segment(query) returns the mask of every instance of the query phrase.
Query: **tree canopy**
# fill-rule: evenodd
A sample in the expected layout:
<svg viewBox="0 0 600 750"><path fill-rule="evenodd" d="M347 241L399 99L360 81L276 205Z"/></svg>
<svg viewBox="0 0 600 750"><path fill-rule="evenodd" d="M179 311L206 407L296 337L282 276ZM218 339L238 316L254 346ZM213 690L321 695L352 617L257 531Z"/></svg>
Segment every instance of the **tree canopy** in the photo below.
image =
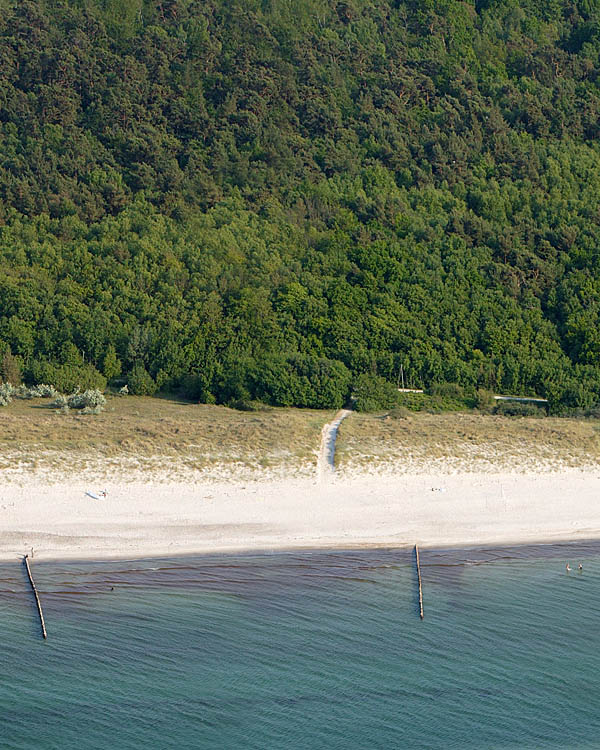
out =
<svg viewBox="0 0 600 750"><path fill-rule="evenodd" d="M0 355L16 358L27 380L48 379L94 387L121 376L141 392L179 388L194 399L232 403L258 399L278 405L338 407L366 376L396 382L401 368L411 386L450 382L466 387L544 396L567 407L588 407L600 400L600 1L591 0L135 0L0 0Z"/></svg>

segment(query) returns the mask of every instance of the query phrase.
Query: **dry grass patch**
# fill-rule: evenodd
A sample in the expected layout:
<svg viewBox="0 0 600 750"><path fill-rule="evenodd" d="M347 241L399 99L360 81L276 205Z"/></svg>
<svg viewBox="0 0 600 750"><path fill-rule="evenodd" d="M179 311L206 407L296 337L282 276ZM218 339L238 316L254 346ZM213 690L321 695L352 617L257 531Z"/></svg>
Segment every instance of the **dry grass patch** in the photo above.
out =
<svg viewBox="0 0 600 750"><path fill-rule="evenodd" d="M323 424L331 418L332 412L274 408L259 412L241 412L220 406L197 405L165 399L128 396L109 398L105 411L97 415L64 414L48 408L48 403L41 400L16 401L0 410L0 469L8 469L20 461L23 468L33 467L33 462L56 470L75 471L90 463L112 459L125 464L162 464L183 466L199 471L216 465L233 464L249 467L274 467L289 466L290 470L313 470Z"/></svg>
<svg viewBox="0 0 600 750"><path fill-rule="evenodd" d="M388 414L355 414L343 422L339 430L335 464L341 471L371 470L386 467L399 471L413 471L424 472L443 466L455 471L523 471L558 468L566 466L574 468L595 465L600 462L600 421L554 418L512 418L471 413L451 413L439 414L412 413L396 418Z"/></svg>

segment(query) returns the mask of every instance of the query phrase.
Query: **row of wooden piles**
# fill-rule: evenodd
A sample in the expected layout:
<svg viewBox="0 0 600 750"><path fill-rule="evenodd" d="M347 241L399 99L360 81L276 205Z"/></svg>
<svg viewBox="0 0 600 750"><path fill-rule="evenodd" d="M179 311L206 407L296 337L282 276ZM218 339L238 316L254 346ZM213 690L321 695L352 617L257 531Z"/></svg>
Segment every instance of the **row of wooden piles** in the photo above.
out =
<svg viewBox="0 0 600 750"><path fill-rule="evenodd" d="M41 627L41 631L44 639L47 639L47 633L44 618L42 607L38 591L34 581L29 562L29 556L25 554L24 562L31 587L35 597Z"/></svg>
<svg viewBox="0 0 600 750"><path fill-rule="evenodd" d="M39 595L31 570L29 559L29 555L24 555L24 562L27 572L28 577L35 599L41 627L41 631L44 639L47 639L47 634L42 607ZM415 545L414 551L418 585L418 597L420 618L424 619L423 597L421 569L420 562L418 545Z"/></svg>
<svg viewBox="0 0 600 750"><path fill-rule="evenodd" d="M419 607L420 617L423 621L424 617L423 599L422 584L422 580L420 562L418 545L415 545L415 558L417 575L418 587L418 593Z"/></svg>

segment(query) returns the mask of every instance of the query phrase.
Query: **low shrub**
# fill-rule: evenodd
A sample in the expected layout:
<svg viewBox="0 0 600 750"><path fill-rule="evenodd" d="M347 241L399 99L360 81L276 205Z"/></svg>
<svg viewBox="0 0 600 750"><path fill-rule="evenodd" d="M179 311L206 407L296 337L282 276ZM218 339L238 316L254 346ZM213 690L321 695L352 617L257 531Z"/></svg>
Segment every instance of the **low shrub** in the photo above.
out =
<svg viewBox="0 0 600 750"><path fill-rule="evenodd" d="M393 419L407 419L410 415L410 411L406 407L401 406L391 409L388 416Z"/></svg>
<svg viewBox="0 0 600 750"><path fill-rule="evenodd" d="M33 382L52 383L57 390L64 393L74 392L77 388L82 389L96 389L105 390L107 383L106 379L91 363L75 364L59 364L42 360L38 362L34 362L26 374L26 379Z"/></svg>
<svg viewBox="0 0 600 750"><path fill-rule="evenodd" d="M23 363L21 358L12 354L9 350L5 350L0 357L0 382L19 384L22 382L22 375Z"/></svg>
<svg viewBox="0 0 600 750"><path fill-rule="evenodd" d="M80 411L80 414L88 415L89 414L94 414L94 415L98 414L102 412L103 408L102 406L98 406L94 407L87 406Z"/></svg>
<svg viewBox="0 0 600 750"><path fill-rule="evenodd" d="M64 413L68 413L71 409L79 410L81 414L97 414L102 411L106 403L106 399L102 392L97 389L89 389L83 392L76 391L70 395L66 396L61 394L52 402L50 406L59 410Z"/></svg>
<svg viewBox="0 0 600 750"><path fill-rule="evenodd" d="M546 417L546 410L542 407L537 406L535 403L528 402L508 401L499 401L494 412L499 415L514 417Z"/></svg>
<svg viewBox="0 0 600 750"><path fill-rule="evenodd" d="M14 386L9 383L2 383L0 387L0 406L6 406L15 398L23 399L44 398L54 398L49 407L65 411L75 409L87 414L96 414L103 410L107 399L99 389L88 389L83 392L76 390L69 396L62 395L53 385L41 384L29 387L24 385Z"/></svg>
<svg viewBox="0 0 600 750"><path fill-rule="evenodd" d="M183 398L190 401L200 403L214 403L215 399L208 389L207 379L202 375L190 373L182 376L179 382L178 394Z"/></svg>
<svg viewBox="0 0 600 750"><path fill-rule="evenodd" d="M4 383L0 385L0 406L7 406L10 402L11 404L14 387L10 383Z"/></svg>
<svg viewBox="0 0 600 750"><path fill-rule="evenodd" d="M362 412L371 412L394 408L399 405L399 399L400 395L396 386L392 383L379 376L370 374L363 374L358 376L355 382L352 394L356 410Z"/></svg>
<svg viewBox="0 0 600 750"><path fill-rule="evenodd" d="M100 390L96 389L89 389L83 392L75 392L67 397L67 404L70 409L78 409L82 410L89 409L97 409L102 410L106 403L106 398ZM99 413L96 411L92 412L84 412L87 413Z"/></svg>
<svg viewBox="0 0 600 750"><path fill-rule="evenodd" d="M23 399L44 398L56 398L59 392L51 385L42 384L28 387L24 385L15 386L10 383L4 383L0 385L0 405L7 405L11 402L13 398Z"/></svg>
<svg viewBox="0 0 600 750"><path fill-rule="evenodd" d="M465 393L463 387L456 383L450 383L443 382L439 383L433 383L427 391L429 395L436 396L445 399L461 401L465 399Z"/></svg>
<svg viewBox="0 0 600 750"><path fill-rule="evenodd" d="M143 365L138 363L133 368L129 375L127 384L130 393L136 395L154 395L157 390L157 385Z"/></svg>
<svg viewBox="0 0 600 750"><path fill-rule="evenodd" d="M478 389L475 396L475 404L477 409L486 413L490 413L495 407L496 403L493 392L485 389Z"/></svg>
<svg viewBox="0 0 600 750"><path fill-rule="evenodd" d="M39 384L31 387L30 390L35 393L35 397L44 398L54 398L59 395L58 390L52 385L43 384Z"/></svg>
<svg viewBox="0 0 600 750"><path fill-rule="evenodd" d="M59 395L59 391L52 385L48 385L42 383L42 384L31 386L20 385L15 390L15 397L25 399L42 398L55 398Z"/></svg>
<svg viewBox="0 0 600 750"><path fill-rule="evenodd" d="M228 406L233 409L250 412L271 411L272 407L257 400L252 400L238 399L229 403Z"/></svg>
<svg viewBox="0 0 600 750"><path fill-rule="evenodd" d="M443 412L462 411L472 406L466 401L438 395L431 395L427 393L400 393L398 400L399 405L412 411L432 413L434 414Z"/></svg>

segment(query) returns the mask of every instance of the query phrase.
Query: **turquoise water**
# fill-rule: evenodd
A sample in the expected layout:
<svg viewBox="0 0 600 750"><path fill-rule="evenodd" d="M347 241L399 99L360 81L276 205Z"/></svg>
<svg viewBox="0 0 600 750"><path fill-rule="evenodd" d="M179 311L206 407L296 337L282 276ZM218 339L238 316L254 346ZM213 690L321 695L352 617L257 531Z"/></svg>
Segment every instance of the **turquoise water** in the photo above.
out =
<svg viewBox="0 0 600 750"><path fill-rule="evenodd" d="M404 551L324 552L104 563L33 563L50 639L42 642L34 606L20 563L0 566L0 748L5 749L237 749L269 748L365 750L371 748L600 748L600 547L594 545L421 553L426 620L419 620L412 554ZM583 574L565 572L565 560L584 563Z"/></svg>

